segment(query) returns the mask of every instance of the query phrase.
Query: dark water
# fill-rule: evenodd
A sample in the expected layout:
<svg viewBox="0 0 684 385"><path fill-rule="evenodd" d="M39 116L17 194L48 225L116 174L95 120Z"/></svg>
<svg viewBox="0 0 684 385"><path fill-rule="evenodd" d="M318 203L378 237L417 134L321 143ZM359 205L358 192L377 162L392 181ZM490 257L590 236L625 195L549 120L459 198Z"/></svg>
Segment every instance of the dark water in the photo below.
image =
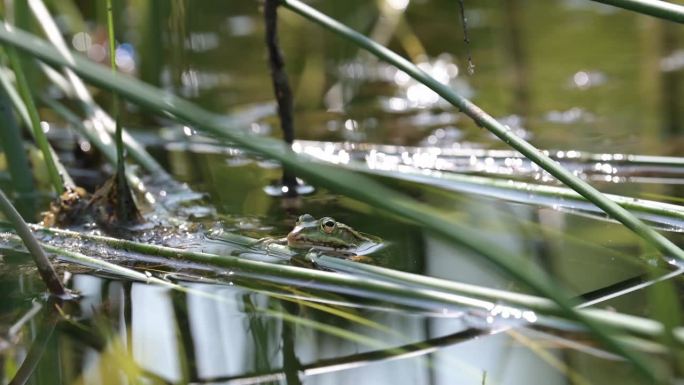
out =
<svg viewBox="0 0 684 385"><path fill-rule="evenodd" d="M563 384L642 383L628 365L590 344L569 345L567 340L524 327L478 338L466 319L399 307L387 302L341 295L323 305L297 299L300 287L256 281L240 274L210 277L194 271L177 279L188 291L124 280L106 273L77 268L68 283L83 295L81 301L62 305L74 324L61 322L49 338L32 380L36 383L120 383L143 377L177 383L198 382L347 384L352 383L441 384ZM387 45L417 62L542 149L681 156L684 33L678 26L586 1L505 0L465 3L475 73L469 76L457 1L415 0L403 14L395 9L405 2L394 0L384 3L382 19L375 2L317 2L312 5L359 30L385 40ZM358 230L381 237L387 244L383 264L400 270L506 290L527 291L473 254L444 242L419 228L367 205L322 189L289 203L264 193L264 186L281 176L278 166L264 160L212 151L187 150L176 138L199 140L190 129L163 127L163 121L134 112L129 118L153 153L177 179L208 196L202 204L213 211L201 221L204 225L257 238L286 235L298 215L332 216ZM468 148L507 148L498 140L397 71L358 52L357 48L284 9L280 18L283 48L295 95L297 136L302 139ZM279 136L263 43L263 26L256 2L149 1L120 8L122 41L130 43L140 77L190 99L213 112L239 114L254 133ZM638 258L655 254L624 227L602 219L540 205L515 203L469 193L454 193L413 183L381 180L457 219L500 246L530 259L577 296L640 277L644 269ZM0 271L0 377L8 381L29 352L33 338L40 342L46 302L41 299L42 287L27 263L6 256ZM595 183L602 191L663 200L682 198L680 183L676 178L668 183ZM638 291L598 305L630 314L654 316L647 291ZM88 53L95 58L104 39L93 6L81 5L90 23ZM30 308L32 298L44 308L15 334L11 328ZM177 273L171 266L144 265L149 274Z"/></svg>

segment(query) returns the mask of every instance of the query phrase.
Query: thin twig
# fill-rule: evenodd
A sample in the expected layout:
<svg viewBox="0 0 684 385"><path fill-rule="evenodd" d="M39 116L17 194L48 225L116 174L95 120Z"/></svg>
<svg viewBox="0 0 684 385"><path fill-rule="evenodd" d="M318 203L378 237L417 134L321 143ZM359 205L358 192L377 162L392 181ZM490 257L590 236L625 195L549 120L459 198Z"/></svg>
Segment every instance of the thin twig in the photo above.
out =
<svg viewBox="0 0 684 385"><path fill-rule="evenodd" d="M464 0L459 0L459 5L461 17L464 39L466 46L468 65L468 73L473 76L475 69L475 65L473 64L470 46L470 41L468 36L467 19L465 13L465 9Z"/></svg>
<svg viewBox="0 0 684 385"><path fill-rule="evenodd" d="M287 75L284 69L284 59L279 45L277 31L277 8L279 4L279 0L265 0L264 7L264 15L266 30L266 43L268 50L269 63L274 90L278 105L278 111L285 142L289 144L293 144L294 138L293 113L293 105L292 94Z"/></svg>

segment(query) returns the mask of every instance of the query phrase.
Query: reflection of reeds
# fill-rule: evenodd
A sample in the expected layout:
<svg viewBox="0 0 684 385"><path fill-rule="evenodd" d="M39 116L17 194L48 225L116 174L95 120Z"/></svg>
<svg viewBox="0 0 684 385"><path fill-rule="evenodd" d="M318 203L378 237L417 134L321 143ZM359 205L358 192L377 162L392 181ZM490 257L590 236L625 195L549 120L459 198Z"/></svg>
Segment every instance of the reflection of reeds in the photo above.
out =
<svg viewBox="0 0 684 385"><path fill-rule="evenodd" d="M469 341L481 336L488 335L487 331L472 328L445 336L435 338L386 349L377 350L328 359L324 359L301 365L298 371L305 377L353 369L379 362L386 362L429 354L441 348ZM250 373L232 376L205 378L192 383L201 384L223 382L245 384L257 384L274 381L283 381L286 377L286 367L272 370L255 373Z"/></svg>
<svg viewBox="0 0 684 385"><path fill-rule="evenodd" d="M27 354L19 368L12 379L9 383L13 385L25 385L33 375L37 368L46 350L55 330L55 328L59 320L60 316L55 307L59 301L50 300L47 307L47 311L42 320L38 325L38 330L31 344Z"/></svg>

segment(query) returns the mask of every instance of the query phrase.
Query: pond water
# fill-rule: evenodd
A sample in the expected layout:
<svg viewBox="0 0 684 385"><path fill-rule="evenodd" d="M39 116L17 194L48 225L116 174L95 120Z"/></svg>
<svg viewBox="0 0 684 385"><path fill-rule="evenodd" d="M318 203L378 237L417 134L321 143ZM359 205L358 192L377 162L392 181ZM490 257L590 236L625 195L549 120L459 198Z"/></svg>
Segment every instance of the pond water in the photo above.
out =
<svg viewBox="0 0 684 385"><path fill-rule="evenodd" d="M462 312L436 308L420 308L404 303L339 292L309 283L287 283L231 270L208 272L199 268L148 261L142 265L120 255L112 260L182 285L184 290L122 278L104 270L60 264L60 272L69 271L69 286L81 294L81 300L61 305L72 322L61 322L53 333L42 286L30 264L3 248L0 273L0 379L8 383L21 363L44 341L45 348L32 379L36 383L127 383L142 378L145 383L246 383L329 384L366 383L425 384L561 384L644 383L627 364L560 321L557 328L514 327L506 323L485 331ZM684 97L684 31L676 25L583 0L517 0L466 2L469 45L464 44L457 0L388 0L376 2L313 2L313 6L407 56L537 146L564 160L571 151L595 154L681 155ZM282 176L278 164L222 147L188 127L177 127L133 108L127 119L138 137L175 178L206 197L179 206L184 230L149 239L184 248L236 256L235 246L204 237L215 230L257 238L286 236L299 215L330 216L358 230L382 238L386 246L375 263L403 271L515 292L529 291L473 253L444 241L416 225L321 187L295 200L269 196L263 188ZM400 71L359 52L357 48L289 11L280 10L280 37L294 94L296 135L301 140L366 143L441 148L462 152L461 157L473 160L462 174L553 185L540 171L475 166L512 161L475 152L509 148ZM143 80L174 92L214 112L233 115L253 134L280 136L263 42L263 24L258 2L204 2L148 0L119 8L120 67L134 69ZM535 263L576 296L592 299L648 279L645 266L656 253L625 227L558 199L547 202L532 193L525 199L513 199L510 190L493 196L488 186L455 190L384 175L377 179L455 218L495 244ZM603 161L578 161L582 174L604 192L665 202L682 202L681 167L617 162L610 156ZM89 30L65 34L75 47L97 61L106 39L99 8L79 3ZM601 302L598 307L638 316L654 317L653 292L640 290ZM682 245L681 223L667 223L667 236ZM82 166L73 167L86 179L98 175ZM468 50L476 68L468 75ZM679 279L669 289L681 294ZM664 365L666 360L656 355L653 364ZM68 148L74 141L54 138Z"/></svg>

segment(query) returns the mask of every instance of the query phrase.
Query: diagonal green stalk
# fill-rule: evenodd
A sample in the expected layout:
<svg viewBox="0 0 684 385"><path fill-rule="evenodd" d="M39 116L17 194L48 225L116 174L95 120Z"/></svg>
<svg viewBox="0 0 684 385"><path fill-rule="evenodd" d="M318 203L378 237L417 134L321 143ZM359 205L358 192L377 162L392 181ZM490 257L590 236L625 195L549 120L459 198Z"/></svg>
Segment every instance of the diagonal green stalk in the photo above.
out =
<svg viewBox="0 0 684 385"><path fill-rule="evenodd" d="M453 91L449 86L438 81L401 56L331 18L319 12L298 0L281 0L282 4L291 10L312 21L330 30L367 50L381 59L395 66L431 89L471 118L480 126L485 128L572 189L600 208L609 215L623 224L665 254L684 262L684 251L661 234L648 226L616 203L607 198L593 187L576 176L529 143L516 135L506 126L499 122L476 105Z"/></svg>
<svg viewBox="0 0 684 385"><path fill-rule="evenodd" d="M12 188L18 195L15 201L18 209L26 219L33 218L35 214L34 199L33 195L34 189L34 183L32 173L29 162L21 136L21 131L13 111L10 100L4 88L0 87L0 147L5 153L7 160L8 170L11 176L12 182Z"/></svg>
<svg viewBox="0 0 684 385"><path fill-rule="evenodd" d="M15 230L32 256L37 267L40 275L47 287L53 295L61 296L67 294L58 276L40 245L31 232L28 226L21 217L4 193L0 189L0 210L12 224Z"/></svg>
<svg viewBox="0 0 684 385"><path fill-rule="evenodd" d="M43 155L47 169L49 178L55 191L60 195L64 192L64 185L55 162L50 146L40 124L40 119L29 85L22 68L19 56L14 47L7 47L6 51L13 71L16 77L17 87L22 100L26 107L28 114L33 135L36 142Z"/></svg>
<svg viewBox="0 0 684 385"><path fill-rule="evenodd" d="M597 323L583 314L576 312L566 292L560 288L539 267L515 254L494 244L469 227L445 215L437 209L409 198L366 177L332 167L307 162L305 158L298 156L276 139L255 137L242 130L230 130L222 116L213 114L185 100L126 76L116 75L77 54L73 54L73 61L68 61L57 51L43 40L25 32L0 28L0 41L17 47L38 58L53 65L68 67L92 83L119 94L123 97L152 111L173 116L178 120L219 138L232 141L248 150L279 161L286 167L290 167L300 175L322 186L359 200L423 226L427 230L484 257L497 267L534 291L551 299L571 318L583 324L608 347L629 360L640 373L651 379L657 377L651 367L640 357L626 348L624 344L613 337L613 329Z"/></svg>
<svg viewBox="0 0 684 385"><path fill-rule="evenodd" d="M645 14L679 23L684 23L684 6L665 1L655 0L591 0L593 1L614 6L633 11L638 13Z"/></svg>
<svg viewBox="0 0 684 385"><path fill-rule="evenodd" d="M0 70L0 86L3 88L26 127L32 127L32 125L27 106L24 102L9 78L8 73L5 71ZM74 183L63 164L59 160L56 153L48 141L48 150L52 156L52 159L57 170L62 179L65 188L69 189L75 187ZM34 134L33 130L29 130L32 136Z"/></svg>

